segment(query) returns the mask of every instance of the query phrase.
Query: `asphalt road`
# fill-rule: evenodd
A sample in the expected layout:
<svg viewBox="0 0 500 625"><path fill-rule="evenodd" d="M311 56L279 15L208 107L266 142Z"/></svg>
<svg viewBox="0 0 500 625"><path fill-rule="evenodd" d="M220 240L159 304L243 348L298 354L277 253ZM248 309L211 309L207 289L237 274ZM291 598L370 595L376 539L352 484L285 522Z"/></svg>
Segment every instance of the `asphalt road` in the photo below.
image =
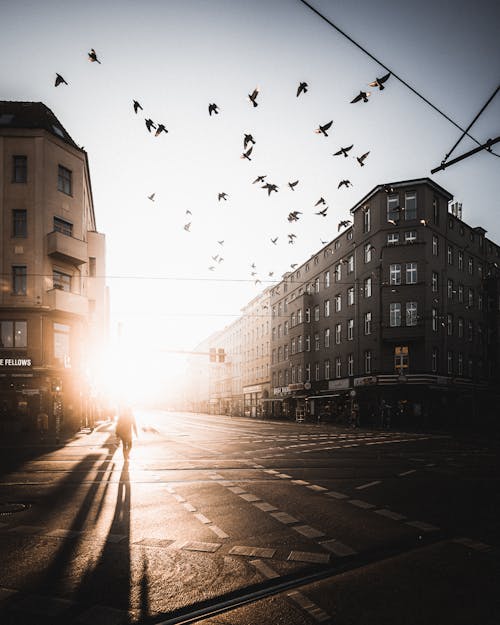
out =
<svg viewBox="0 0 500 625"><path fill-rule="evenodd" d="M2 625L47 624L119 625L131 623L196 623L252 625L306 624L365 625L497 624L500 620L499 580L500 508L498 444L491 440L458 438L448 434L341 429L326 425L301 424L157 411L138 411L139 431L129 462L125 464L111 428L107 424L90 434L82 433L57 448L46 441L22 445L0 442L0 620Z"/></svg>

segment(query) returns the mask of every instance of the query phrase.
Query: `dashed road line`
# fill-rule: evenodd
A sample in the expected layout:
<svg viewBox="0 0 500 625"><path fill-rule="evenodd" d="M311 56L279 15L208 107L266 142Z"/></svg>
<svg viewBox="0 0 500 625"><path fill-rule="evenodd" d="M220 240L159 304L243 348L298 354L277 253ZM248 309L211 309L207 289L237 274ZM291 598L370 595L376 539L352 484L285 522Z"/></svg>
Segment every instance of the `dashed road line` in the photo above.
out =
<svg viewBox="0 0 500 625"><path fill-rule="evenodd" d="M430 524L425 522L417 521L410 521L405 523L405 524L416 528L426 532L437 531L439 530L439 527Z"/></svg>
<svg viewBox="0 0 500 625"><path fill-rule="evenodd" d="M275 579L281 576L271 568L268 564L257 559L250 562L250 564L254 566L265 578L270 579Z"/></svg>
<svg viewBox="0 0 500 625"><path fill-rule="evenodd" d="M292 591L287 593L287 597L294 601L296 603L311 616L318 622L323 622L330 619L329 615L310 600L302 593L298 591Z"/></svg>
<svg viewBox="0 0 500 625"><path fill-rule="evenodd" d="M200 513L198 513L193 516L197 519L197 520L204 524L211 524L212 522L211 520L204 515Z"/></svg>
<svg viewBox="0 0 500 625"><path fill-rule="evenodd" d="M284 512L273 512L275 513L271 513L271 516L280 522L284 524L289 524L298 523L299 521L298 519Z"/></svg>
<svg viewBox="0 0 500 625"><path fill-rule="evenodd" d="M368 483L366 483L355 488L357 490L363 490L369 488L370 488L381 483L381 480L376 480Z"/></svg>
<svg viewBox="0 0 500 625"><path fill-rule="evenodd" d="M243 546L235 546L230 549L229 554L232 555L236 555L256 557L263 558L273 558L277 550L273 548L266 548Z"/></svg>
<svg viewBox="0 0 500 625"><path fill-rule="evenodd" d="M208 529L209 529L220 538L223 539L229 538L229 535L216 525L207 525Z"/></svg>
<svg viewBox="0 0 500 625"><path fill-rule="evenodd" d="M417 472L417 470L416 469L412 469L407 471L399 473L398 474L399 477L403 477Z"/></svg>
<svg viewBox="0 0 500 625"><path fill-rule="evenodd" d="M327 564L330 560L330 556L329 554L292 550L287 558L288 561L292 561L314 563L323 563Z"/></svg>
<svg viewBox="0 0 500 625"><path fill-rule="evenodd" d="M311 484L312 485L308 485L307 488L314 491L319 492L327 491L328 489L319 485Z"/></svg>
<svg viewBox="0 0 500 625"><path fill-rule="evenodd" d="M406 517L405 516L387 509L376 509L378 510L374 510L375 513L393 520L398 521L406 519Z"/></svg>
<svg viewBox="0 0 500 625"><path fill-rule="evenodd" d="M465 537L461 537L453 539L453 542L460 544L464 546L472 549L476 551L485 552L491 551L493 549L491 545Z"/></svg>
<svg viewBox="0 0 500 625"><path fill-rule="evenodd" d="M349 496L345 494L339 492L333 491L329 491L325 493L325 495L336 499L347 499Z"/></svg>
<svg viewBox="0 0 500 625"><path fill-rule="evenodd" d="M354 549L347 545L335 539L320 542L320 545L331 552L338 556L343 557L353 555L357 553Z"/></svg>
<svg viewBox="0 0 500 625"><path fill-rule="evenodd" d="M308 538L317 538L324 537L325 533L310 526L306 525L296 525L291 528L295 531Z"/></svg>
<svg viewBox="0 0 500 625"><path fill-rule="evenodd" d="M269 503L265 502L255 502L253 505L258 508L262 511L266 512L277 511L278 509L277 507Z"/></svg>
<svg viewBox="0 0 500 625"><path fill-rule="evenodd" d="M359 508L364 509L371 509L377 507L373 504L369 503L362 500L355 499L351 499L347 502Z"/></svg>
<svg viewBox="0 0 500 625"><path fill-rule="evenodd" d="M239 495L242 499L248 502L254 502L259 501L262 499L261 498L257 496L250 493L244 493Z"/></svg>
<svg viewBox="0 0 500 625"><path fill-rule="evenodd" d="M181 548L185 550L192 551L198 551L202 552L213 553L217 551L222 545L221 543L211 543L195 541L188 541L183 544Z"/></svg>

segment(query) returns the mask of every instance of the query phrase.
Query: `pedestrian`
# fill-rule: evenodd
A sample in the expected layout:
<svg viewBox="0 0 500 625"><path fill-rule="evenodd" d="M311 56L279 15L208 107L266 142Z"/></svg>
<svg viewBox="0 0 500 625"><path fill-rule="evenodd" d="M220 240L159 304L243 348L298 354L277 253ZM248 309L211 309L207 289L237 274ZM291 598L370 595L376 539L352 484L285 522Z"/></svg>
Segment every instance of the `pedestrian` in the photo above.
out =
<svg viewBox="0 0 500 625"><path fill-rule="evenodd" d="M37 415L37 428L41 441L44 441L45 437L48 432L48 414L42 411Z"/></svg>
<svg viewBox="0 0 500 625"><path fill-rule="evenodd" d="M138 436L137 431L137 427L134 415L131 408L129 406L125 406L120 411L117 421L115 432L120 439L122 443L123 456L126 462L128 460L132 446L132 436L134 431L136 437Z"/></svg>

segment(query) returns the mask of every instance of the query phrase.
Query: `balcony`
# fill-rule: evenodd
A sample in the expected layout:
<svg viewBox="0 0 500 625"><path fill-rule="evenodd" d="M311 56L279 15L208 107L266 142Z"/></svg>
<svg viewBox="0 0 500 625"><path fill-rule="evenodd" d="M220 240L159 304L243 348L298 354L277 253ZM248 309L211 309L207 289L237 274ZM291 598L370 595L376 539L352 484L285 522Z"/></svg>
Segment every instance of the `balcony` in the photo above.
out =
<svg viewBox="0 0 500 625"><path fill-rule="evenodd" d="M47 291L47 303L51 310L55 310L76 315L85 316L88 314L88 300L83 296L56 288Z"/></svg>
<svg viewBox="0 0 500 625"><path fill-rule="evenodd" d="M54 231L47 234L47 254L62 261L75 265L80 265L85 263L88 259L87 246L86 242L67 235L58 231Z"/></svg>

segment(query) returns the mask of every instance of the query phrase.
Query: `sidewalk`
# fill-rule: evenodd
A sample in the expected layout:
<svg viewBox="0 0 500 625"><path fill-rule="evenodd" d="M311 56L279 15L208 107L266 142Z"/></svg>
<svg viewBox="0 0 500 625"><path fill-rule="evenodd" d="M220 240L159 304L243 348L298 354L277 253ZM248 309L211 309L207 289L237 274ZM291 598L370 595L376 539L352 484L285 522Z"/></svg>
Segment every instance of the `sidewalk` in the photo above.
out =
<svg viewBox="0 0 500 625"><path fill-rule="evenodd" d="M63 428L57 438L54 431L50 431L42 438L38 431L18 432L0 432L0 448L31 447L43 447L58 448L80 439L85 439L98 433L104 434L108 435L112 429L112 421L97 422L95 429L87 428L83 428L77 431Z"/></svg>

